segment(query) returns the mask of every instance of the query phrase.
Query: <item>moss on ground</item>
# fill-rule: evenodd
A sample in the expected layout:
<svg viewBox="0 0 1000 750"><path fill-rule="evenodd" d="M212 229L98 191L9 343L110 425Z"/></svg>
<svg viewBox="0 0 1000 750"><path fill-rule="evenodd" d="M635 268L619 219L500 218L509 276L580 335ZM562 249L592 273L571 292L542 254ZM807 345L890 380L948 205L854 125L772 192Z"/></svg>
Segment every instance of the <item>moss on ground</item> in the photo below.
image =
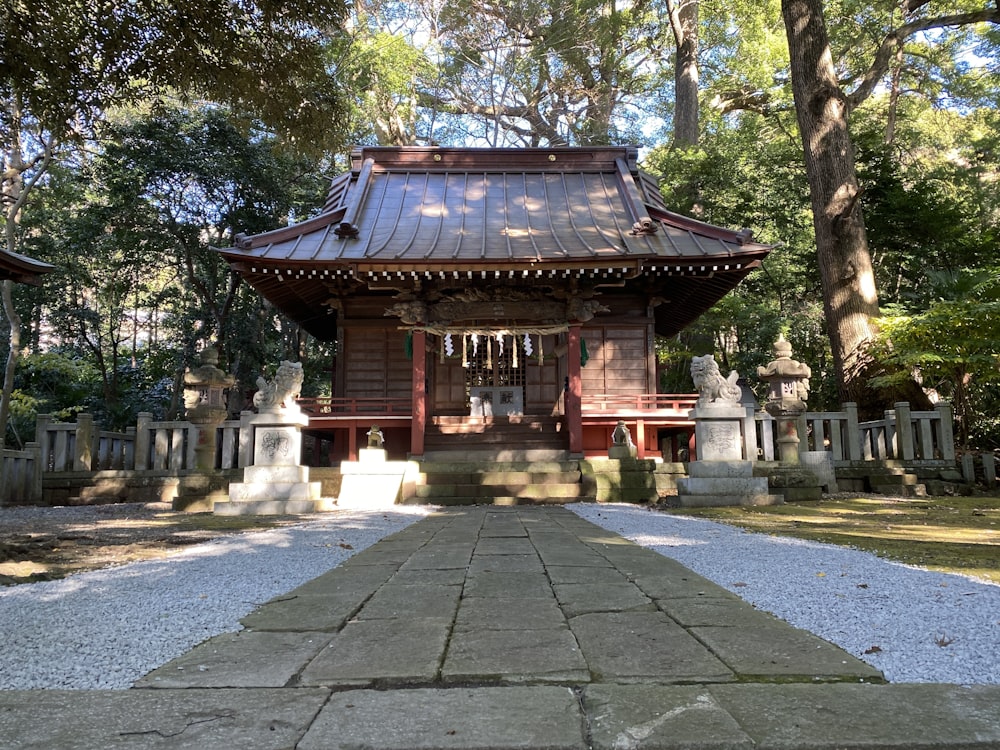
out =
<svg viewBox="0 0 1000 750"><path fill-rule="evenodd" d="M968 575L1000 584L1000 497L969 497L899 498L868 496L825 500L818 502L773 506L670 509L669 512L711 519L757 532L823 542L865 550L884 558L941 571Z"/></svg>

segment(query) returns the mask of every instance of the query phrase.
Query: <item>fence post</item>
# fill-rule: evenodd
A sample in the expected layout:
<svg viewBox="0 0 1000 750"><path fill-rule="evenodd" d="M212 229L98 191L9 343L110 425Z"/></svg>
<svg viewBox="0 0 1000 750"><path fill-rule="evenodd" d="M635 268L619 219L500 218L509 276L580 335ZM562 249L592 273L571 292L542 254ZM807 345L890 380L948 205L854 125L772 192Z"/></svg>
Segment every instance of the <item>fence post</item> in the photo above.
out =
<svg viewBox="0 0 1000 750"><path fill-rule="evenodd" d="M41 451L41 460L46 469L48 469L50 461L51 443L49 439L48 430L53 418L51 414L37 414L36 419L35 441L39 444Z"/></svg>
<svg viewBox="0 0 1000 750"><path fill-rule="evenodd" d="M970 484L975 484L976 480L975 464L974 457L971 453L965 453L962 457L962 469L964 480Z"/></svg>
<svg viewBox="0 0 1000 750"><path fill-rule="evenodd" d="M91 471L93 456L93 447L94 425L93 415L88 413L80 413L77 417L77 424L75 442L75 454L73 458L73 471Z"/></svg>
<svg viewBox="0 0 1000 750"><path fill-rule="evenodd" d="M756 419L756 406L745 406L746 413L743 419L743 428L744 448L746 460L753 462L757 462L759 457L757 442ZM318 453L318 445L314 443L314 453Z"/></svg>
<svg viewBox="0 0 1000 750"><path fill-rule="evenodd" d="M992 453L982 453L981 458L983 467L985 483L988 489L992 490L996 484L997 478L995 458Z"/></svg>
<svg viewBox="0 0 1000 750"><path fill-rule="evenodd" d="M148 412L140 412L137 416L137 422L134 446L134 468L138 471L144 471L149 469L150 440L150 425L153 415Z"/></svg>
<svg viewBox="0 0 1000 750"><path fill-rule="evenodd" d="M854 402L847 402L843 406L847 416L847 440L848 458L852 461L860 461L862 457L861 444L861 439L858 415L858 405Z"/></svg>
<svg viewBox="0 0 1000 750"><path fill-rule="evenodd" d="M41 503L43 497L42 486L42 480L43 470L41 446L37 441L26 442L26 450L32 453L30 484L28 489L30 502L36 504Z"/></svg>
<svg viewBox="0 0 1000 750"><path fill-rule="evenodd" d="M911 409L909 402L897 402L894 404L896 427L895 431L896 443L896 457L906 461L911 461L915 458L914 445L914 436L912 424Z"/></svg>
<svg viewBox="0 0 1000 750"><path fill-rule="evenodd" d="M251 419L254 415L253 411L246 410L241 412L240 416L239 439L238 462L238 468L243 468L253 464L253 429Z"/></svg>
<svg viewBox="0 0 1000 750"><path fill-rule="evenodd" d="M940 447L942 459L948 460L954 462L956 458L954 440L954 432L952 408L950 402L940 402L935 405L935 409L938 413L941 421L940 436L941 443Z"/></svg>

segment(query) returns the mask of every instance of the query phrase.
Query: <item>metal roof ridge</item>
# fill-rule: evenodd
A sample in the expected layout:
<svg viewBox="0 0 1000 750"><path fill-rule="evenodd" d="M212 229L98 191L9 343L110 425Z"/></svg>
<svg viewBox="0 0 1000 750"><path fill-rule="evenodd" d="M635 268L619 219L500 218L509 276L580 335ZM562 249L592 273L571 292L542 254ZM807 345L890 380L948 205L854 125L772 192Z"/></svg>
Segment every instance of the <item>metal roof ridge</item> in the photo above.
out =
<svg viewBox="0 0 1000 750"><path fill-rule="evenodd" d="M252 250L265 245L273 244L300 237L327 226L335 221L339 221L342 210L323 212L308 219L261 233L250 235L239 233L234 236L232 249L244 251Z"/></svg>
<svg viewBox="0 0 1000 750"><path fill-rule="evenodd" d="M718 226L671 211L646 204L652 218L681 230L713 239L729 242L742 246L754 244L763 247L773 247L757 241L753 238L752 231L748 229L736 230Z"/></svg>

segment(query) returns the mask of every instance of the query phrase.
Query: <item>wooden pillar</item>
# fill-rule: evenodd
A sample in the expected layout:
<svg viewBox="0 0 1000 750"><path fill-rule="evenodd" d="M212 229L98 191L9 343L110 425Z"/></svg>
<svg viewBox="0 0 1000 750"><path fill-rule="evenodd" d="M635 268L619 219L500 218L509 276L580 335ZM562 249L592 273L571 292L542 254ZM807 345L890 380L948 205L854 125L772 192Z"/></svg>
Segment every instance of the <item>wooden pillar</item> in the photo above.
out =
<svg viewBox="0 0 1000 750"><path fill-rule="evenodd" d="M348 430L348 461L358 461L357 436L357 431L360 424L355 420L351 420L349 429Z"/></svg>
<svg viewBox="0 0 1000 750"><path fill-rule="evenodd" d="M581 376L581 344L580 325L571 323L567 333L567 382L568 386L565 396L565 414L569 439L569 448L571 456L583 455L582 409L581 404L582 391Z"/></svg>
<svg viewBox="0 0 1000 750"><path fill-rule="evenodd" d="M424 444L426 417L426 380L427 376L426 357L426 332L421 330L414 330L412 336L412 414L410 455L417 457L422 456L424 452Z"/></svg>

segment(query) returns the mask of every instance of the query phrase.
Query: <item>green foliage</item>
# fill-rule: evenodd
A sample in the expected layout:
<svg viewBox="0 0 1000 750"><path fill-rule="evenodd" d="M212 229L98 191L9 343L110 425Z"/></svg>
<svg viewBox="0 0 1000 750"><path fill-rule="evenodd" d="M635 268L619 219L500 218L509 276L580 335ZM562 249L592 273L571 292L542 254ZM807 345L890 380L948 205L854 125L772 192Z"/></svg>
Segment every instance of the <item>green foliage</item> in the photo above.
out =
<svg viewBox="0 0 1000 750"><path fill-rule="evenodd" d="M347 108L343 92L329 70L329 49L340 37L339 28L347 6L340 0L258 0L236 3L213 0L177 0L167 4L153 0L97 3L81 0L23 0L0 7L0 70L0 100L17 102L44 131L62 132L78 117L92 124L116 106L153 99L178 91L194 99L204 98L226 104L239 113L254 114L281 136L291 139L308 134L311 146L337 145L338 124ZM11 113L9 107L0 107L0 116Z"/></svg>
<svg viewBox="0 0 1000 750"><path fill-rule="evenodd" d="M34 439L35 416L42 413L52 414L57 421L66 421L74 419L77 413L88 410L88 404L99 378L97 372L83 359L59 350L52 350L43 353L31 354L22 359L17 375L11 403L11 428L22 442Z"/></svg>
<svg viewBox="0 0 1000 750"><path fill-rule="evenodd" d="M887 309L884 317L878 321L880 331L879 360L896 367L893 372L876 380L878 386L891 386L910 374L917 373L924 386L952 401L962 444L986 448L989 434L1000 396L1000 277L996 271L989 272L930 273L939 296L923 310L913 313L897 307Z"/></svg>
<svg viewBox="0 0 1000 750"><path fill-rule="evenodd" d="M151 411L163 417L170 413L175 372L191 364L207 340L215 339L226 363L248 388L262 369L284 358L297 359L311 348L294 325L283 319L235 275L210 246L231 244L235 231L262 232L306 216L322 202L326 179L318 173L325 164L289 154L272 138L259 134L249 138L217 107L189 111L181 109L123 113L107 126L105 148L95 157L58 165L36 194L38 201L24 223L26 248L35 256L57 264L41 290L18 289L23 304L43 312L51 333L97 373L84 406L110 428L133 424L137 411ZM25 312L26 318L37 319L40 313ZM236 397L234 410L246 405Z"/></svg>

